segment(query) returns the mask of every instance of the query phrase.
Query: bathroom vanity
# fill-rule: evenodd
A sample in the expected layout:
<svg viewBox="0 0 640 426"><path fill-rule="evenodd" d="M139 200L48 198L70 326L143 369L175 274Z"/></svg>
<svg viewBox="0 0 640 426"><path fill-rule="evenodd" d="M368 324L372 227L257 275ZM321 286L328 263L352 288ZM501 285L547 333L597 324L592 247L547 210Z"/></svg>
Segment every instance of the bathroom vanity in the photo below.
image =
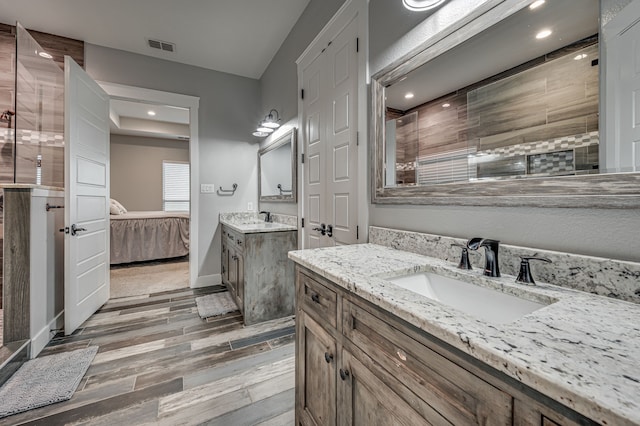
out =
<svg viewBox="0 0 640 426"><path fill-rule="evenodd" d="M287 258L288 251L297 249L297 227L288 223L266 222L251 214L221 214L222 242L222 280L231 293L243 316L246 325L292 315L294 311L294 274L293 265Z"/></svg>
<svg viewBox="0 0 640 426"><path fill-rule="evenodd" d="M478 271L460 271L451 262L374 244L364 244L290 252L289 257L296 262L296 424L309 425L360 424L372 425L401 424L441 424L588 425L593 424L640 425L640 382L637 377L640 313L639 305L546 284L528 287L513 283L515 277L487 278ZM389 279L424 272L455 279L537 304L530 313L524 313L515 319L490 321L448 306L395 284Z"/></svg>

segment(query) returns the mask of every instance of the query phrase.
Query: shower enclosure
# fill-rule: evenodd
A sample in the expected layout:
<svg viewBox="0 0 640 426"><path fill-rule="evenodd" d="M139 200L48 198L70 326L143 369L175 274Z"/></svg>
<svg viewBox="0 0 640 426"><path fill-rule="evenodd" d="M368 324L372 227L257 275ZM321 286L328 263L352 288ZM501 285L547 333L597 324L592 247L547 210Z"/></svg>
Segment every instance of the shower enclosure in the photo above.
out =
<svg viewBox="0 0 640 426"><path fill-rule="evenodd" d="M64 186L64 72L54 59L52 54L43 48L19 22L15 27L4 25L0 26L0 346L2 345L3 327L3 269L2 246L4 241L3 206L4 199L2 187L15 184L31 184L58 187Z"/></svg>

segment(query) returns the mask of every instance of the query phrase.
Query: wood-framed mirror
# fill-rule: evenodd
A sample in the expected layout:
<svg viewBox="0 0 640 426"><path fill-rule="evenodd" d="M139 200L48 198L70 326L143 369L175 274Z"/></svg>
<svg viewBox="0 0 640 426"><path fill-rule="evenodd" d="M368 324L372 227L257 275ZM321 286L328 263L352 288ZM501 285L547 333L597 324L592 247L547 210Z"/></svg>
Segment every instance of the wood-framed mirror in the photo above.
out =
<svg viewBox="0 0 640 426"><path fill-rule="evenodd" d="M296 150L296 128L292 128L258 152L259 200L266 202L286 202L295 203L297 199L297 195Z"/></svg>
<svg viewBox="0 0 640 426"><path fill-rule="evenodd" d="M562 207L629 208L640 206L640 146L618 129L624 126L613 112L624 99L607 82L617 75L622 55L601 58L602 52L613 52L626 28L600 31L600 0L554 0L534 9L529 7L534 1L510 0L486 0L483 12L465 24L451 29L445 37L427 42L374 75L371 82L372 105L370 121L373 140L372 203L396 204ZM542 30L552 33L542 38Z"/></svg>

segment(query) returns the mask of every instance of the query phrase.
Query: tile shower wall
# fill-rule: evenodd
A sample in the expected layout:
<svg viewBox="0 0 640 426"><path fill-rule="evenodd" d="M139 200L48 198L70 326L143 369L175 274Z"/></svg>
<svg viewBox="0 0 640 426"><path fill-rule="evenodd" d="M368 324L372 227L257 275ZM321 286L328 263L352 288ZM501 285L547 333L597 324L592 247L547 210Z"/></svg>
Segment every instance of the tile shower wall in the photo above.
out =
<svg viewBox="0 0 640 426"><path fill-rule="evenodd" d="M640 304L640 263L580 255L501 244L499 251L499 264L502 274L516 276L519 270L520 256L536 256L550 259L553 262L549 264L541 262L532 263L532 273L537 281L552 284ZM445 260L457 264L460 259L461 249L451 244L465 244L467 240L437 235L377 227L371 226L369 232L369 242ZM473 269L481 269L484 265L484 254L480 251L470 251Z"/></svg>
<svg viewBox="0 0 640 426"><path fill-rule="evenodd" d="M17 147L14 143L13 129L7 128L8 123L0 123L0 182L14 182L14 150L17 151L18 173L18 182L27 183L36 183L38 178L36 163L39 154L44 162L40 170L40 179L44 185L63 186L63 128L63 97L61 87L57 89L56 82L43 73L45 69L51 69L51 65L63 68L65 55L70 55L80 66L84 66L84 42L31 30L23 36L22 47L28 46L18 56L18 65L16 70L16 36L17 30L15 26L0 24L0 112L8 110L19 113L14 116L11 124L14 129L17 121L20 130L16 133ZM41 62L46 60L35 55L32 45L51 54L53 58L48 63L44 69ZM17 106L15 92L17 76L18 78L18 89ZM33 113L44 110L50 112L46 115ZM34 60L41 61L34 68Z"/></svg>
<svg viewBox="0 0 640 426"><path fill-rule="evenodd" d="M403 117L386 117L396 120L397 135L398 162L402 170L412 170L411 165L417 166L418 184L533 174L598 173L598 50L597 35L510 70L408 111L402 111ZM414 149L416 157L408 158L404 154L410 151L411 141L403 141L402 123L407 116L418 113L418 142ZM551 161L551 165L540 165L544 153ZM450 170L448 178L443 178L438 169ZM438 182L433 182L433 173L438 174ZM584 59L574 60L579 55Z"/></svg>

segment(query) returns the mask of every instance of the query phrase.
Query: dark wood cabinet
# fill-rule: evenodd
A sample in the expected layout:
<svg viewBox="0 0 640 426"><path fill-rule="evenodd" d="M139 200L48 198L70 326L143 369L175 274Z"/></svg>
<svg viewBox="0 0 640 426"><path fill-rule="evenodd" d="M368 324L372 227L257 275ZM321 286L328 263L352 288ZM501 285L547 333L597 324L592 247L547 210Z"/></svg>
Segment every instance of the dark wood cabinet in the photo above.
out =
<svg viewBox="0 0 640 426"><path fill-rule="evenodd" d="M571 426L597 424L564 406L415 327L312 272L298 266L296 273L297 332L296 339L296 425L474 425Z"/></svg>
<svg viewBox="0 0 640 426"><path fill-rule="evenodd" d="M297 364L301 367L296 370L296 401L297 411L301 417L300 422L306 425L336 425L336 379L337 349L335 339L309 315L303 312L296 317L297 334L305 336L296 347L296 354Z"/></svg>

